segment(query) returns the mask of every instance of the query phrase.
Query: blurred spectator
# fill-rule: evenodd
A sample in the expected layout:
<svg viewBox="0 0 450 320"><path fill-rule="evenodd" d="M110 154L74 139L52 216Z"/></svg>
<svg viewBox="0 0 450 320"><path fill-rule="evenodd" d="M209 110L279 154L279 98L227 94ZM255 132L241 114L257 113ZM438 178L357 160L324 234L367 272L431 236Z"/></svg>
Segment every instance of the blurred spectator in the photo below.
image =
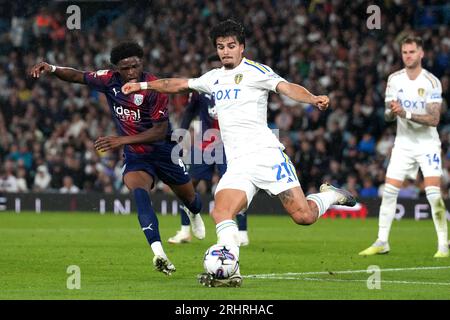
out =
<svg viewBox="0 0 450 320"><path fill-rule="evenodd" d="M19 190L17 179L13 172L14 172L14 164L11 160L7 160L4 164L4 168L0 168L0 192L18 192Z"/></svg>
<svg viewBox="0 0 450 320"><path fill-rule="evenodd" d="M63 181L63 187L59 189L60 193L78 193L80 190L77 186L73 184L73 180L71 176L64 176Z"/></svg>
<svg viewBox="0 0 450 320"><path fill-rule="evenodd" d="M373 185L373 182L371 178L369 177L365 177L367 178L363 179L363 186L360 191L360 196L363 197L377 197L378 193L378 189Z"/></svg>
<svg viewBox="0 0 450 320"><path fill-rule="evenodd" d="M28 184L26 178L27 174L25 168L19 168L17 171L17 188L18 192L28 192Z"/></svg>
<svg viewBox="0 0 450 320"><path fill-rule="evenodd" d="M33 190L35 192L42 192L48 190L52 178L48 171L48 169L46 165L41 165L37 168L36 172L35 179L34 177Z"/></svg>
<svg viewBox="0 0 450 320"><path fill-rule="evenodd" d="M403 186L400 190L398 196L400 198L417 199L419 196L420 190L415 186L413 181L409 179L405 179Z"/></svg>

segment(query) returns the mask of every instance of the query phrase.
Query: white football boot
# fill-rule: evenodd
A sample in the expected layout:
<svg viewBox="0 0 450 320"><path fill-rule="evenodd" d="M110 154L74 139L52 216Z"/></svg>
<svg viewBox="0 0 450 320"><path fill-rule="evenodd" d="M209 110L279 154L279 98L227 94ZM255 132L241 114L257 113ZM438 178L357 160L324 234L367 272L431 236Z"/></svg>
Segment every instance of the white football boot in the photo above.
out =
<svg viewBox="0 0 450 320"><path fill-rule="evenodd" d="M183 205L182 207L185 211L189 218L191 223L192 232L193 234L196 238L201 240L205 238L205 226L200 214L201 213L195 214L193 214L187 207Z"/></svg>

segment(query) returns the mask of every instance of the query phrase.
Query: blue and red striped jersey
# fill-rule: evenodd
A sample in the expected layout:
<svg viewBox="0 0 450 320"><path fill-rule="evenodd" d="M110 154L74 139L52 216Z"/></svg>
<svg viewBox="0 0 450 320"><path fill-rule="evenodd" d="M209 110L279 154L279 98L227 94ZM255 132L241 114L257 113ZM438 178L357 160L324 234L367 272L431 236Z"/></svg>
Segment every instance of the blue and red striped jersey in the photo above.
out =
<svg viewBox="0 0 450 320"><path fill-rule="evenodd" d="M164 141L146 144L139 144L127 145L123 148L125 153L135 153L140 154L152 152L156 145L160 145L170 140L172 132L172 127L169 120L168 107L168 96L154 91L144 90L132 94L126 95L121 92L121 88L124 84L118 72L110 70L101 70L94 72L84 72L84 82L92 89L104 93L106 97L119 135L134 135L152 128L154 123L164 121L169 121L168 132ZM143 72L139 82L157 80L157 77L149 73Z"/></svg>

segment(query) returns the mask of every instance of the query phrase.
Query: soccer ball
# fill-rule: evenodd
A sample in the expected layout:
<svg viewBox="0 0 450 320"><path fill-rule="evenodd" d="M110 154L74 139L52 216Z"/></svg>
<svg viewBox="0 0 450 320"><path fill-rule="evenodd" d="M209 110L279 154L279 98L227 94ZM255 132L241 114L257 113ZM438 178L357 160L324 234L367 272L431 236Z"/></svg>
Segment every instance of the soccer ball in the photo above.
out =
<svg viewBox="0 0 450 320"><path fill-rule="evenodd" d="M239 263L238 256L239 248L215 244L209 248L205 252L203 264L205 272L213 276L218 279L225 279L231 277L237 271L239 267Z"/></svg>

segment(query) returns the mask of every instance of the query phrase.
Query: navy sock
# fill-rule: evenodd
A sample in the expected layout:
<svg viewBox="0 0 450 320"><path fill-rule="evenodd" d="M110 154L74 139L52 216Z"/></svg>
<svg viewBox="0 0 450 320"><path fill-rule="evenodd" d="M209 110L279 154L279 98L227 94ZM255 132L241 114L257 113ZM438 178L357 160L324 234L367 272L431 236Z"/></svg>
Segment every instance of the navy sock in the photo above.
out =
<svg viewBox="0 0 450 320"><path fill-rule="evenodd" d="M188 216L183 208L184 207L180 207L181 224L183 226L189 226L190 224L190 220Z"/></svg>
<svg viewBox="0 0 450 320"><path fill-rule="evenodd" d="M196 191L195 196L195 198L192 203L188 204L185 203L186 207L194 214L196 214L200 212L202 207L202 203L199 195Z"/></svg>
<svg viewBox="0 0 450 320"><path fill-rule="evenodd" d="M236 218L238 226L238 230L241 231L247 231L247 215L244 213L240 213L236 215Z"/></svg>
<svg viewBox="0 0 450 320"><path fill-rule="evenodd" d="M138 188L133 191L134 195L138 213L138 219L140 224L150 246L154 241L161 241L159 231L158 220L156 215L151 204L150 197L147 191L141 188Z"/></svg>

